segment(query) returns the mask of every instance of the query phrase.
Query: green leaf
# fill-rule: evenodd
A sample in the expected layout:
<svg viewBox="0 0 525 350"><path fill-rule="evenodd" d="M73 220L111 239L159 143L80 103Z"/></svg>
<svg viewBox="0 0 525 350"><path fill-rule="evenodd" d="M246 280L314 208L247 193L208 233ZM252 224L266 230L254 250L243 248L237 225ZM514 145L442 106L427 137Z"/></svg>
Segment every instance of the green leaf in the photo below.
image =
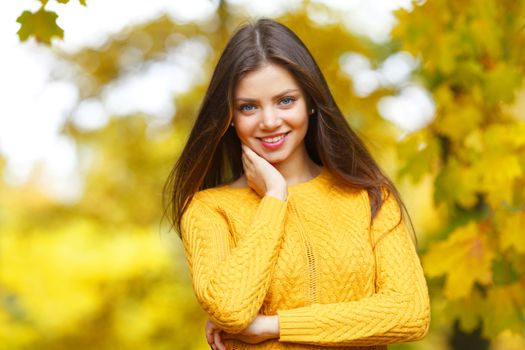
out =
<svg viewBox="0 0 525 350"><path fill-rule="evenodd" d="M455 319L458 319L460 323L460 327L462 331L469 333L475 330L479 325L481 314L484 304L484 300L477 289L473 289L469 296L455 300L449 300L444 308L445 316L451 321Z"/></svg>
<svg viewBox="0 0 525 350"><path fill-rule="evenodd" d="M482 309L483 329L483 336L490 338L495 337L503 331L509 330L518 334L522 333L525 326L525 316L523 310L524 306L523 289L523 285L519 283L512 284L514 285L495 286L488 290L487 305Z"/></svg>
<svg viewBox="0 0 525 350"><path fill-rule="evenodd" d="M62 4L66 4L70 1L68 0L55 0L58 2ZM84 0L79 0L79 2L82 6L86 6L86 1Z"/></svg>
<svg viewBox="0 0 525 350"><path fill-rule="evenodd" d="M438 175L435 181L435 188L434 199L436 203L444 202L451 207L456 203L465 208L469 208L473 206L477 203L477 198L476 194L478 190L478 176L472 167L461 164L454 158L450 158L447 164Z"/></svg>
<svg viewBox="0 0 525 350"><path fill-rule="evenodd" d="M25 41L31 36L35 37L37 42L45 43L49 45L53 37L63 39L63 29L56 24L57 14L53 12L46 11L44 8L40 8L37 12L33 13L29 11L25 11L17 18L17 22L21 24L21 26L17 33L21 41Z"/></svg>
<svg viewBox="0 0 525 350"><path fill-rule="evenodd" d="M433 171L433 165L439 157L439 146L436 139L434 138L427 139L419 133L417 132L408 137L399 144L398 149L398 157L403 165L399 170L398 175L400 177L409 176L414 183L418 183L424 176Z"/></svg>
<svg viewBox="0 0 525 350"><path fill-rule="evenodd" d="M492 103L502 102L509 103L513 101L515 90L520 86L522 79L522 75L520 71L514 67L500 62L495 68L487 73L484 77L484 94L487 102Z"/></svg>
<svg viewBox="0 0 525 350"><path fill-rule="evenodd" d="M519 280L520 276L514 267L513 264L502 257L499 257L493 261L492 270L494 283L497 285L503 285L515 282Z"/></svg>

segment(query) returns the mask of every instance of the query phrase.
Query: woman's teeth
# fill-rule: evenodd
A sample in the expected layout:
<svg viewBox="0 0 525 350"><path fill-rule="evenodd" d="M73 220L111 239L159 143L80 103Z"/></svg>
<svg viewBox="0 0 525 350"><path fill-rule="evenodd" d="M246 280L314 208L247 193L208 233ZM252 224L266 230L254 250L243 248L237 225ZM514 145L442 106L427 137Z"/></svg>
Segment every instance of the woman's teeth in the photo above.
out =
<svg viewBox="0 0 525 350"><path fill-rule="evenodd" d="M274 143L284 138L285 136L286 135L282 135L272 138L263 138L261 139L265 142L271 143Z"/></svg>

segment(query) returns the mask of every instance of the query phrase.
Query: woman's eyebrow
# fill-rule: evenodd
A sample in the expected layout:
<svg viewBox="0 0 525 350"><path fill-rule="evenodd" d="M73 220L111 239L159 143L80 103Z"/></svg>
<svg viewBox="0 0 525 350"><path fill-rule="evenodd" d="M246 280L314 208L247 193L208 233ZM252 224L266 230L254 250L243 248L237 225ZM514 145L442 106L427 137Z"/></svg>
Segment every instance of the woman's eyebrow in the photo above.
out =
<svg viewBox="0 0 525 350"><path fill-rule="evenodd" d="M281 96L291 92L295 92L300 91L297 89L288 89L272 97L274 98L271 99L275 99ZM241 100L249 102L254 102L258 100L256 99L241 97L239 98L236 98L235 101L237 101Z"/></svg>

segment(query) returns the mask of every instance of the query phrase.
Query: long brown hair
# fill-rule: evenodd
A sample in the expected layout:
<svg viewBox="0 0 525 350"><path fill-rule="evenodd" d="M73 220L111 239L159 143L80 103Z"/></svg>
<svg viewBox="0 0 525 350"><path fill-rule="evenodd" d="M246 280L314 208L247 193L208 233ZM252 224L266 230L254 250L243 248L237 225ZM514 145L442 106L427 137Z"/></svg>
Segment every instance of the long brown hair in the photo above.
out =
<svg viewBox="0 0 525 350"><path fill-rule="evenodd" d="M366 189L369 195L372 221L383 203L382 192L394 195L399 206L408 214L398 192L392 182L382 171L357 135L351 128L336 104L322 73L308 49L295 33L283 24L268 18L260 18L254 22L250 21L237 29L228 42L216 66L196 119L184 149L169 175L163 189L163 206L170 214L171 223L180 234L180 222L184 211L196 192L232 181L243 174L241 155L241 143L234 129L229 127L233 116L233 96L237 82L246 74L270 63L280 65L293 75L306 97L308 109L315 108L315 115L310 116L308 129L304 141L309 156L317 164L326 167L341 184L355 190ZM400 214L399 225L402 219Z"/></svg>

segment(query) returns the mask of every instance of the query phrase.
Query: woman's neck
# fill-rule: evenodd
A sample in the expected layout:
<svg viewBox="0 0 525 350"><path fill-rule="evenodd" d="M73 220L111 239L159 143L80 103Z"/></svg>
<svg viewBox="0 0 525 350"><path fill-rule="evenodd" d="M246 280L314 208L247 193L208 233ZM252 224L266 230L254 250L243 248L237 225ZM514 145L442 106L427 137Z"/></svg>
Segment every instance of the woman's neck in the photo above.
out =
<svg viewBox="0 0 525 350"><path fill-rule="evenodd" d="M318 165L310 159L303 142L303 147L300 148L288 158L282 162L272 164L281 174L284 178L288 186L290 186L310 180L320 174L322 167Z"/></svg>

